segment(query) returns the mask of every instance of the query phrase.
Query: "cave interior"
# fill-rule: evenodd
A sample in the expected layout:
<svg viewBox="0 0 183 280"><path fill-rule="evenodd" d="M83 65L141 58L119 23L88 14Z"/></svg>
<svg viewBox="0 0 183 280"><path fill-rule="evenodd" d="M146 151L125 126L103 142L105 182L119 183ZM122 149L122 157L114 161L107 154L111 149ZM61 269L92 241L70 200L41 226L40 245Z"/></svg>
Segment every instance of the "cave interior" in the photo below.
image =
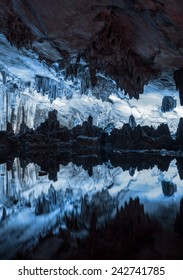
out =
<svg viewBox="0 0 183 280"><path fill-rule="evenodd" d="M2 0L0 4L0 259L182 259L183 255L183 63L183 2L172 0L99 0L63 0L25 0Z"/></svg>

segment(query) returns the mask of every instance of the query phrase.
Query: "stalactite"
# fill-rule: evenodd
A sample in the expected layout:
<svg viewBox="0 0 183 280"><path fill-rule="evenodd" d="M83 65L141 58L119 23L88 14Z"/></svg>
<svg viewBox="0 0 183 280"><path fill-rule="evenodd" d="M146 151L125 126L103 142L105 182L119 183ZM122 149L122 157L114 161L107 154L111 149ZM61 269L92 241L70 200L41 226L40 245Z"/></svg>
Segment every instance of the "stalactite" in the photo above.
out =
<svg viewBox="0 0 183 280"><path fill-rule="evenodd" d="M50 85L49 84L49 79L45 77L43 77L42 80L42 90L43 96L47 94L48 94Z"/></svg>
<svg viewBox="0 0 183 280"><path fill-rule="evenodd" d="M43 96L47 95L51 103L57 98L60 93L58 91L58 82L54 80L47 77L43 77L38 75L35 78L36 90L42 94Z"/></svg>

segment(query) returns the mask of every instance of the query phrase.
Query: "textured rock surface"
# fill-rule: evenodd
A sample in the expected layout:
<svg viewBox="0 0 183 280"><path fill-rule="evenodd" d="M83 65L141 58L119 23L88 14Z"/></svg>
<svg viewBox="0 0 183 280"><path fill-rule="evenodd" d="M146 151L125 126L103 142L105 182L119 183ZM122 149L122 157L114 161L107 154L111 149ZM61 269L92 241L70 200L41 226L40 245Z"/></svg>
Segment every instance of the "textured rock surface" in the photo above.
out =
<svg viewBox="0 0 183 280"><path fill-rule="evenodd" d="M54 0L50 2L49 0L31 1L7 0L0 4L0 31L5 34L9 41L19 47L23 45L28 45L38 52L41 59L45 59L48 63L58 61L61 67L65 69L68 75L77 75L78 64L82 64L81 57L88 64L92 87L97 83L96 72L103 72L114 79L119 87L123 89L132 96L138 98L140 93L142 93L144 85L153 79L159 78L163 85L169 83L173 77L174 72L182 68L183 62L182 49L183 51L183 22L181 13L183 5L180 1L166 0L157 1L151 0L145 2L140 0L120 1L111 2L107 0L101 1L93 0L89 2L85 0L75 1L61 1ZM181 93L179 73L175 72L175 79L177 87Z"/></svg>

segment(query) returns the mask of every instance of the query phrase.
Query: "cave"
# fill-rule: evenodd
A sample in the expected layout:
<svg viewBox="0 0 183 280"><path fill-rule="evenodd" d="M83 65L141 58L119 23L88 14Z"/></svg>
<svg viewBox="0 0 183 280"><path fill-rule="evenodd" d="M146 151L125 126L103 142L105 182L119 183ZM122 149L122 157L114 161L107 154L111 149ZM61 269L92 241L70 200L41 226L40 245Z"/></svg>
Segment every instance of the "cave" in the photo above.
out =
<svg viewBox="0 0 183 280"><path fill-rule="evenodd" d="M182 15L183 2L170 0L128 0L113 1L39 0L2 0L0 4L0 259L6 260L25 259L87 260L96 259L136 260L140 259L163 260L175 260L183 258L182 212L183 190L183 23Z"/></svg>

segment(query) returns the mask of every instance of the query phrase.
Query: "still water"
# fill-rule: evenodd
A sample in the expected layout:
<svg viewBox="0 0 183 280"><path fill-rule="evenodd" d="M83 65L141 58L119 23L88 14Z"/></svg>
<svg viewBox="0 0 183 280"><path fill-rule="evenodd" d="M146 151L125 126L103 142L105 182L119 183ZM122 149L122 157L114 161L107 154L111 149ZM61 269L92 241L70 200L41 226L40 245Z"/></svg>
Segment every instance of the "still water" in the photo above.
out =
<svg viewBox="0 0 183 280"><path fill-rule="evenodd" d="M91 207L96 207L100 215L100 220L105 219L106 215L108 216L112 215L116 208L120 208L131 198L139 197L140 202L144 204L145 212L156 218L165 227L172 228L179 206L181 197L183 197L183 182L177 168L177 160L173 158L170 159L166 168L161 168L157 165L151 166L140 164L141 166L129 164L124 168L124 164L121 166L116 163L109 160L100 164L89 164L88 170L81 165L70 162L66 164L59 164L58 168L57 177L54 181L50 179L49 172L45 171L37 164L32 162L24 164L23 168L20 158L15 158L12 163L11 168L7 168L7 163L0 164L0 259L7 259L12 258L18 251L35 245L41 235L45 235L51 229L53 233L57 233L59 227L66 227L63 217L66 215L76 214L80 214L82 210L82 199L84 198L89 202ZM86 158L85 161L89 162L91 158ZM45 205L40 204L44 199Z"/></svg>

